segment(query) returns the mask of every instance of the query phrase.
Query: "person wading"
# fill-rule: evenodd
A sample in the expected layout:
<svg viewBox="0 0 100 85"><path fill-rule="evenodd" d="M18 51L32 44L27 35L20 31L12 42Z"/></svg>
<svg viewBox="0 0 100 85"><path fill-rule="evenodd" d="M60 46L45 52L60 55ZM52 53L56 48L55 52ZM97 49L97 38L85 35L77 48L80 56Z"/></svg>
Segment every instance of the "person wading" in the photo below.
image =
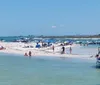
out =
<svg viewBox="0 0 100 85"><path fill-rule="evenodd" d="M32 55L31 51L29 51L29 57L33 56Z"/></svg>

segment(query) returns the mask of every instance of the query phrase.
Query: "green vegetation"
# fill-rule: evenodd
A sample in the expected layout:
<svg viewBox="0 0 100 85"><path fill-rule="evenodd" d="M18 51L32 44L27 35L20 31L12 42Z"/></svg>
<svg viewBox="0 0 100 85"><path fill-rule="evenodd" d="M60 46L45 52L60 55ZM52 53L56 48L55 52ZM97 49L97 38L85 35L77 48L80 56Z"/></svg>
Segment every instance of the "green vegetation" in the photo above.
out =
<svg viewBox="0 0 100 85"><path fill-rule="evenodd" d="M100 38L100 34L96 35L70 35L58 36L46 36L40 35L42 36L38 36L36 37L43 38Z"/></svg>

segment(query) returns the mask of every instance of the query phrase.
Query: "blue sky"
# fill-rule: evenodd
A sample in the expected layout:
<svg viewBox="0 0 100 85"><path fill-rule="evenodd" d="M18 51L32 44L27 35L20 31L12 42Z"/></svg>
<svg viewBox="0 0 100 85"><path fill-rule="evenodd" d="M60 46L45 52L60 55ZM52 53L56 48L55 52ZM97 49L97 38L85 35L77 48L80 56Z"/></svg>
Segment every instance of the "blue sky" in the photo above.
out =
<svg viewBox="0 0 100 85"><path fill-rule="evenodd" d="M21 35L68 35L85 34L100 34L100 0L0 0L0 36L4 36Z"/></svg>

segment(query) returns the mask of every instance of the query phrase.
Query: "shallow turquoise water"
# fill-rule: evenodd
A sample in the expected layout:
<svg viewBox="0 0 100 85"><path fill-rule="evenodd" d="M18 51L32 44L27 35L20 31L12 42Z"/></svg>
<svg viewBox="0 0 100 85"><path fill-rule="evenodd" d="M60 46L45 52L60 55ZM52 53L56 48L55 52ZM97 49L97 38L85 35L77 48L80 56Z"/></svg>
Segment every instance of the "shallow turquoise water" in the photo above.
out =
<svg viewBox="0 0 100 85"><path fill-rule="evenodd" d="M96 44L98 45L93 45L83 46L83 48L96 48L100 47L100 45Z"/></svg>
<svg viewBox="0 0 100 85"><path fill-rule="evenodd" d="M91 60L92 61L86 60L76 59L68 58L64 59L58 58L48 58L44 57L36 58L31 58L31 59L20 56L14 55L0 54L0 85L100 85L100 69L95 68L95 61Z"/></svg>

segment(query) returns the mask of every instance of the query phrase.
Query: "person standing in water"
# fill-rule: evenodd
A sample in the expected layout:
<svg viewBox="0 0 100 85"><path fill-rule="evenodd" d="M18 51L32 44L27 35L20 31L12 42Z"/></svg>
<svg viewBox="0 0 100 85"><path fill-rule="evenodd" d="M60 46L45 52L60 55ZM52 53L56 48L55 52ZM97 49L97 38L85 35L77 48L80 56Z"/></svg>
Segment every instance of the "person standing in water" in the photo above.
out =
<svg viewBox="0 0 100 85"><path fill-rule="evenodd" d="M52 49L54 53L55 48L53 44Z"/></svg>
<svg viewBox="0 0 100 85"><path fill-rule="evenodd" d="M65 47L63 45L61 54L64 54L65 52Z"/></svg>
<svg viewBox="0 0 100 85"><path fill-rule="evenodd" d="M32 55L31 51L29 51L29 57L33 56Z"/></svg>
<svg viewBox="0 0 100 85"><path fill-rule="evenodd" d="M69 49L70 53L71 54L72 54L72 50L71 45Z"/></svg>

